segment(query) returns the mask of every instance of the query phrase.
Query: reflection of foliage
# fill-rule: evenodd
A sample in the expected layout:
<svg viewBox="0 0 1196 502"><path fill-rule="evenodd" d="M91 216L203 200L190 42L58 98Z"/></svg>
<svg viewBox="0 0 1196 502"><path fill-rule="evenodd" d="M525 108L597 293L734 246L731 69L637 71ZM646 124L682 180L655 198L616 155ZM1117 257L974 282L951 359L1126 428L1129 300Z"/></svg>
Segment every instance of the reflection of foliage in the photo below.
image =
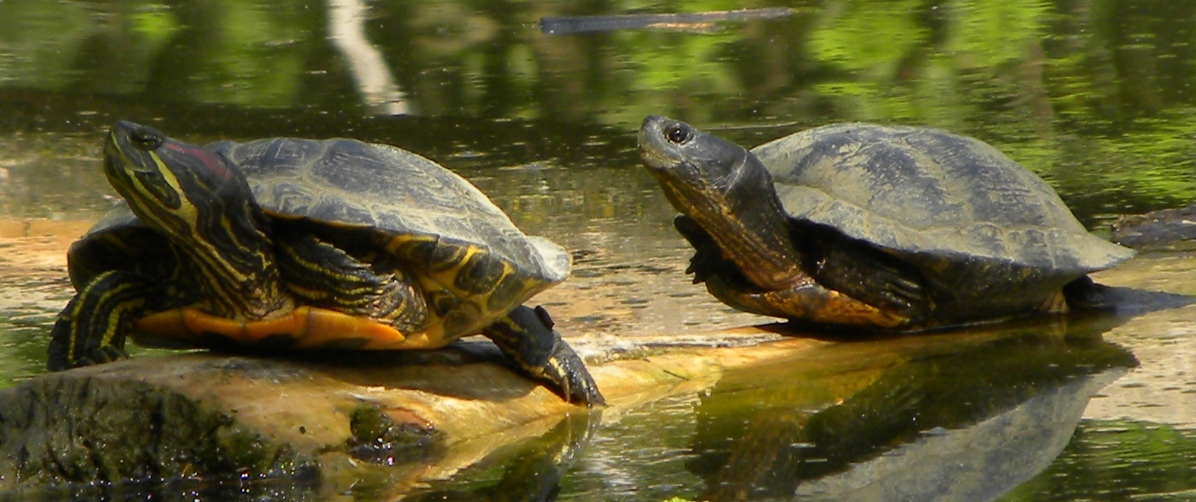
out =
<svg viewBox="0 0 1196 502"><path fill-rule="evenodd" d="M1016 1L1004 0L960 0L951 7L956 18L946 50L953 52L959 52L968 64L990 68L997 68L1010 61L1019 61L1025 58L1028 44L1036 44L1040 35L1042 21L1047 7L1043 0Z"/></svg>
<svg viewBox="0 0 1196 502"><path fill-rule="evenodd" d="M853 120L919 122L924 120L923 111L935 109L923 100L929 96L933 101L937 98L925 88L939 87L946 83L941 79L954 73L937 57L923 74L932 77L921 81L910 81L907 65L921 56L931 37L928 28L919 22L920 0L876 2L844 0L830 3L810 35L811 56L825 66L849 70L849 78L828 79L813 83L813 89L820 95L832 99L838 108L851 115Z"/></svg>
<svg viewBox="0 0 1196 502"><path fill-rule="evenodd" d="M919 45L925 41L927 29L917 22L916 15L922 0L903 0L879 2L872 2L857 0L843 0L836 2L829 2L822 21L810 35L811 54L818 60L869 74L880 74L889 78L896 72L897 65Z"/></svg>
<svg viewBox="0 0 1196 502"><path fill-rule="evenodd" d="M155 58L170 52L170 41L181 32L182 27L175 11L166 5L148 1L122 3L123 10L113 17L114 24L108 27L102 26L91 33L81 55L77 58L81 64L73 87L107 93L136 93L142 91L149 80Z"/></svg>
<svg viewBox="0 0 1196 502"><path fill-rule="evenodd" d="M1048 469L1004 496L1001 500L1071 501L1076 500L1124 500L1160 498L1170 499L1166 494L1189 494L1196 490L1196 464L1191 460L1196 453L1196 434L1163 425L1121 421L1084 421L1058 459Z"/></svg>
<svg viewBox="0 0 1196 502"><path fill-rule="evenodd" d="M10 0L0 3L0 85L15 85L52 89L59 89L69 84L75 56L82 40L89 30L91 21L87 11L78 4L71 2L46 2L35 0Z"/></svg>
<svg viewBox="0 0 1196 502"><path fill-rule="evenodd" d="M743 90L726 65L727 58L721 57L726 51L727 46L738 39L737 34L729 32L697 35L682 33L643 32L620 34L615 38L628 48L653 47L650 51L628 50L627 54L635 73L628 90L633 95L646 97L644 106L628 109L621 119L628 121L641 121L644 108L670 113L685 110L690 111L684 114L691 120L699 119L712 120L701 103L714 100L721 95L733 95Z"/></svg>
<svg viewBox="0 0 1196 502"><path fill-rule="evenodd" d="M151 53L155 53L174 36L181 26L170 10L161 5L153 5L137 11L130 15L131 31L141 36L142 42Z"/></svg>
<svg viewBox="0 0 1196 502"><path fill-rule="evenodd" d="M1000 0L962 0L926 6L924 2L910 0L897 2L844 1L829 5L824 18L811 35L811 53L824 64L851 70L851 79L827 79L814 85L820 95L835 98L851 120L928 123L957 130L976 115L979 122L988 123L991 115L983 106L994 97L971 92L979 83L981 90L992 81L1014 79L1018 92L1024 92L1024 85L1016 71L1010 72L1007 66L1015 68L1029 57L1028 51L1040 30L1043 5L1037 2L1011 2Z"/></svg>
<svg viewBox="0 0 1196 502"><path fill-rule="evenodd" d="M1148 207L1160 207L1189 204L1196 200L1196 186L1193 182L1192 173L1196 163L1196 144L1191 139L1196 136L1196 107L1182 107L1163 113L1156 117L1137 120L1130 134L1109 139L1096 145L1084 145L1085 150L1075 152L1079 157L1071 160L1071 172L1056 174L1059 178L1082 194L1085 186L1097 185L1118 187L1122 193L1113 194L1121 199L1132 193L1147 200ZM1103 201L1107 204L1119 202L1105 195ZM1127 208L1114 206L1110 212L1124 212Z"/></svg>
<svg viewBox="0 0 1196 502"><path fill-rule="evenodd" d="M1196 154L1190 138L1196 133L1196 95L1180 92L1193 77L1195 51L1190 43L1196 3L1154 1L1132 2L1104 0L1072 8L1054 19L1045 46L1044 79L1058 128L1067 134L1052 145L1058 158L1050 172L1064 193L1076 194L1068 202L1081 205L1084 213L1104 215L1192 203L1196 196L1196 185L1190 175Z"/></svg>
<svg viewBox="0 0 1196 502"><path fill-rule="evenodd" d="M232 103L259 107L292 106L297 104L304 67L304 54L297 42L309 38L299 17L293 13L303 6L282 6L275 8L248 2L223 1L205 3L204 17L211 16L212 26L198 25L199 29L213 30L218 36L206 38L213 44L204 48L204 56L190 73L189 79L182 84L190 88L190 94L203 102Z"/></svg>
<svg viewBox="0 0 1196 502"><path fill-rule="evenodd" d="M385 0L367 3L368 39L381 50L414 109L423 114L608 123L630 130L648 113L674 114L700 124L796 122L802 126L850 120L933 125L987 140L1061 187L1068 202L1098 213L1184 203L1196 197L1196 184L1186 172L1192 159L1188 127L1196 95L1187 90L1196 70L1196 47L1190 43L1196 24L1196 2L1105 0L1070 2L987 0L831 0L801 3L790 18L720 25L718 31L629 31L566 36L546 36L533 27L539 16L643 12L639 2L584 3ZM41 2L10 0L0 2L0 86L79 91L261 108L315 108L356 113L357 95L337 55L324 38L324 13L319 6L296 0L220 1ZM771 6L767 3L703 0L653 4L651 12L692 12ZM753 144L769 138L748 136Z"/></svg>

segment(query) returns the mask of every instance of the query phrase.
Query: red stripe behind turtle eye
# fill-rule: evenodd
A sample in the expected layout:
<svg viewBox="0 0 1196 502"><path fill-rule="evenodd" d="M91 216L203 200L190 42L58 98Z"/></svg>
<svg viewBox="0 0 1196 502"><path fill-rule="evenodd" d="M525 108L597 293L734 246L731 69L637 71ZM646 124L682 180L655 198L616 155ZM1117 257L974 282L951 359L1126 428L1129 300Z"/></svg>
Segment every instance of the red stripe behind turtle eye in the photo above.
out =
<svg viewBox="0 0 1196 502"><path fill-rule="evenodd" d="M229 178L231 174L222 160L218 156L207 150L200 147L189 146L173 143L167 143L162 146L168 149L187 156L198 158L208 170L223 179Z"/></svg>

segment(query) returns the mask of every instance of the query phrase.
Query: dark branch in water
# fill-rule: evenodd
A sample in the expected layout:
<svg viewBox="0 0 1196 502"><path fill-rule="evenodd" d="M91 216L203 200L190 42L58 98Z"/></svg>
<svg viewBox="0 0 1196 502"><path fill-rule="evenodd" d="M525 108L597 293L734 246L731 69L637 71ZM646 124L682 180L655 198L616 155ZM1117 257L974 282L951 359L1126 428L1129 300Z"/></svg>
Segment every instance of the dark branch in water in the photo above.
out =
<svg viewBox="0 0 1196 502"><path fill-rule="evenodd" d="M691 13L648 14L566 17L543 17L540 22L542 32L546 34L562 34L633 29L671 29L675 30L698 29L709 29L711 23L719 22L782 18L792 15L793 11L788 8L767 8Z"/></svg>

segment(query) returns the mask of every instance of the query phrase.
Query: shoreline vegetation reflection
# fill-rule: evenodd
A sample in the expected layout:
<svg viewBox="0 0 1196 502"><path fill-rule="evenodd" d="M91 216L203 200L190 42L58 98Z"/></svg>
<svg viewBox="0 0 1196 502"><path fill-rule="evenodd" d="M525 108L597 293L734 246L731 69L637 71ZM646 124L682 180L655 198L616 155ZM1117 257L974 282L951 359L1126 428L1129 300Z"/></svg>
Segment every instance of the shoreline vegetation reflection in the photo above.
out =
<svg viewBox="0 0 1196 502"><path fill-rule="evenodd" d="M1196 6L1188 2L1093 0L1006 2L992 0L796 3L787 17L729 24L715 33L622 30L548 37L537 30L539 18L628 12L618 4L570 7L536 3L376 2L366 6L346 0L322 4L292 1L234 3L84 2L4 2L0 11L0 104L15 111L0 119L0 133L48 131L95 133L116 118L155 119L154 125L174 131L242 139L273 134L366 133L395 113L454 118L462 125L497 119L550 127L561 122L632 131L647 111L680 117L750 145L829 121L862 121L936 126L986 140L1053 183L1086 224L1107 220L1115 214L1182 205L1196 198L1190 171L1196 156L1195 96L1189 86L1196 47L1189 43ZM457 149L486 153L488 138L460 138ZM685 9L717 11L718 2L699 2ZM249 129L240 113L262 118ZM613 167L628 166L628 157L617 157Z"/></svg>
<svg viewBox="0 0 1196 502"><path fill-rule="evenodd" d="M280 136L323 138L340 136L400 146L441 163L475 183L525 231L561 242L574 254L574 277L543 296L564 330L637 335L699 331L761 323L763 318L733 313L683 276L690 251L671 227L673 212L636 157L634 132L647 114L671 115L748 147L822 124L856 121L936 127L985 140L1048 181L1089 229L1102 235L1116 215L1187 205L1196 200L1196 43L1196 2L1164 0L793 0L778 8L775 2L469 2L254 0L241 2L58 0L2 0L0 6L0 245L0 342L7 346L0 386L10 386L42 372L48 328L70 294L60 252L49 260L10 243L58 244L41 233L24 242L6 239L46 223L80 230L106 212L113 194L99 169L102 134L115 119L139 120L195 143ZM1004 456L1033 466L999 489L976 482L974 492L1004 500L1067 500L1130 497L1183 499L1196 487L1196 432L1191 427L1191 322L1179 316L1152 318L1125 331L1034 338L987 347L988 364L973 366L974 352L924 358L818 388L785 386L785 372L736 374L704 394L671 397L629 410L564 422L542 437L516 445L426 490L431 500L514 494L575 500L612 497L636 500L759 498L834 494L860 480L850 475L917 452L906 447L940 440L943 450L991 420L1053 420L1050 459ZM1138 258L1121 281L1192 294L1187 255ZM285 481L248 486L152 487L157 494L310 498L313 487ZM632 16L653 21L643 28L547 35L541 19ZM785 11L785 16L670 26L666 17L731 10ZM1094 403L1095 418L1070 416L1095 389L1133 366L1131 351L1143 362ZM382 498L390 487L362 487L348 499ZM740 406L749 397L775 404L764 413ZM927 421L927 428L902 428L912 418ZM537 483L510 486L532 475Z"/></svg>

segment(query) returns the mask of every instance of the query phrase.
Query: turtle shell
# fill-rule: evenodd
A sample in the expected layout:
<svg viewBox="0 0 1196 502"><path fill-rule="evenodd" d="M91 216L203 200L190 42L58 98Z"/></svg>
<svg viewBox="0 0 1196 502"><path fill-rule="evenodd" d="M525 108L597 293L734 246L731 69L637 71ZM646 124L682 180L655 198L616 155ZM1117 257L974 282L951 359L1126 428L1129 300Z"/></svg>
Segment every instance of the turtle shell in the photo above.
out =
<svg viewBox="0 0 1196 502"><path fill-rule="evenodd" d="M1046 181L980 140L928 128L892 127L863 124L838 124L803 131L756 147L752 151L769 170L784 209L792 218L824 225L914 263L935 284L961 302L1006 300L1017 304L1026 287L1039 288L1044 295L1085 274L1112 266L1133 256L1133 251L1090 235Z"/></svg>
<svg viewBox="0 0 1196 502"><path fill-rule="evenodd" d="M354 246L373 245L375 253L390 253L427 289L435 289L430 305L444 321L444 329L435 331L431 345L440 345L454 338L474 333L539 292L568 278L572 259L562 247L544 238L525 235L478 189L458 175L424 157L394 147L345 139L313 140L274 138L245 143L221 142L206 145L245 172L255 198L268 216L308 227L319 236L339 246L339 239L351 238ZM122 201L73 245L69 253L72 282L78 287L103 270L132 268L134 263L148 259L161 261L165 270L175 263L162 237L141 224Z"/></svg>

